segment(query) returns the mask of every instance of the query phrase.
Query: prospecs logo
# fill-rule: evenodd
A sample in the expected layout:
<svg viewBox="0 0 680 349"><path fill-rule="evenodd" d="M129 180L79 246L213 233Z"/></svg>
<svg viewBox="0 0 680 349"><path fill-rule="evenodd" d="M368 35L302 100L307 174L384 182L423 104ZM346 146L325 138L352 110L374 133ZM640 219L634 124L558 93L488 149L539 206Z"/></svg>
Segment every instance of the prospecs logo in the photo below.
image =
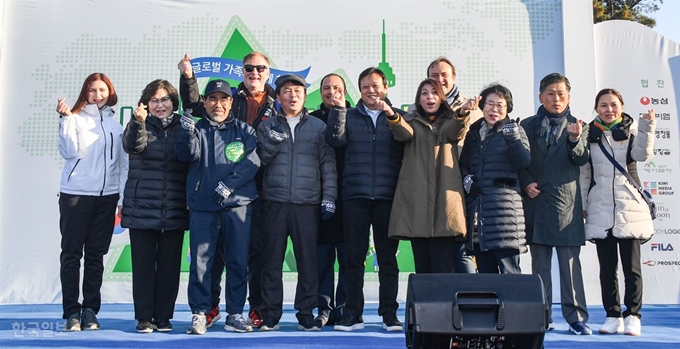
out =
<svg viewBox="0 0 680 349"><path fill-rule="evenodd" d="M674 193L672 186L669 185L669 182L644 182L644 189L649 191L653 196L660 195L673 195Z"/></svg>
<svg viewBox="0 0 680 349"><path fill-rule="evenodd" d="M650 267L659 266L680 266L680 261L668 260L650 260L643 262L643 264Z"/></svg>

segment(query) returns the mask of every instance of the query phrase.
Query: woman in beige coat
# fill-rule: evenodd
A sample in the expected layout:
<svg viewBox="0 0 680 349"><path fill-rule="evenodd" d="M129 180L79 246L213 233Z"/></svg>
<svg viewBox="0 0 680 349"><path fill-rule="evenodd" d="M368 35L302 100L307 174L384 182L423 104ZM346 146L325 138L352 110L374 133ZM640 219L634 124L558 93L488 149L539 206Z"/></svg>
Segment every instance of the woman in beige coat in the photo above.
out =
<svg viewBox="0 0 680 349"><path fill-rule="evenodd" d="M404 156L392 208L389 229L389 237L410 240L412 244L416 273L454 273L454 244L465 239L465 218L463 188L461 174L459 169L457 144L465 135L465 123L468 117L457 117L448 106L443 92L439 84L433 80L427 78L419 85L414 108L403 117L398 116L387 123L396 140L405 143ZM471 100L470 104L476 104L476 100Z"/></svg>

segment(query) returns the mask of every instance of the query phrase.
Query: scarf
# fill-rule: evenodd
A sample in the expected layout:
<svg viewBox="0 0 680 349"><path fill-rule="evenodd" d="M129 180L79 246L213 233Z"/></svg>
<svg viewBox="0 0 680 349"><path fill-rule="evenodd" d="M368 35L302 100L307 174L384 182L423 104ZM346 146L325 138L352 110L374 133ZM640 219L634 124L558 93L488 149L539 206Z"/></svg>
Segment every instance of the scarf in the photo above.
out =
<svg viewBox="0 0 680 349"><path fill-rule="evenodd" d="M459 94L458 88L455 84L453 88L446 97L447 102L450 107L453 103L454 103L457 98Z"/></svg>
<svg viewBox="0 0 680 349"><path fill-rule="evenodd" d="M172 122L174 114L172 114L168 116L168 117L160 119L161 122L164 129L168 127Z"/></svg>
<svg viewBox="0 0 680 349"><path fill-rule="evenodd" d="M600 128L601 131L611 131L618 127L618 125L622 122L623 118L619 116L619 118L609 125L604 124L601 120L602 119L597 118L594 122L596 126L596 127Z"/></svg>
<svg viewBox="0 0 680 349"><path fill-rule="evenodd" d="M622 141L630 138L630 130L634 120L629 115L624 113L621 118L618 119L608 126L603 123L602 122L598 115L590 125L589 132L589 142L594 143L599 142L603 132L610 131L613 140L618 141Z"/></svg>
<svg viewBox="0 0 680 349"><path fill-rule="evenodd" d="M570 115L570 109L568 106L561 114L554 114L547 111L544 106L540 106L537 113L539 117L537 120L540 124L534 124L536 134L541 137L545 138L548 145L552 145L556 144L564 129L561 125L566 117ZM549 135L546 133L550 132Z"/></svg>

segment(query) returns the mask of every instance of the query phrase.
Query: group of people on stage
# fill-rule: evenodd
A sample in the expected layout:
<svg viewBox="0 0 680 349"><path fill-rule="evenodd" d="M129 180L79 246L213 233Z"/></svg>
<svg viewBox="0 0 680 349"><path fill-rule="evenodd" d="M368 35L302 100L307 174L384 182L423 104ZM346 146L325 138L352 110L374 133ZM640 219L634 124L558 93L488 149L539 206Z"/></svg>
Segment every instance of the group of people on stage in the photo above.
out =
<svg viewBox="0 0 680 349"><path fill-rule="evenodd" d="M335 330L350 331L364 329L364 271L371 230L379 268L379 313L386 331L403 331L397 315L399 272L396 256L399 240L411 241L416 273L521 273L519 259L521 254L530 251L532 271L543 279L546 302L552 304L551 262L554 249L558 257L562 314L573 334L591 335L579 254L586 240L596 243L603 302L608 317L598 332L641 335L642 282L639 247L654 233L648 206L628 176L640 183L635 162L651 159L656 123L653 109L636 119L625 113L622 95L614 89L603 89L595 98L596 117L588 125L570 113L570 80L556 72L540 80L538 112L522 120L510 118L514 103L510 89L494 83L469 100L459 93L454 65L442 56L427 66L427 78L418 85L413 104L405 111L393 107L387 96L388 86L385 74L373 66L359 73L357 81L362 98L352 108L346 98L345 80L337 74L327 74L320 83L322 104L311 114L305 107L308 83L299 75L282 75L269 87L270 61L263 53L251 52L243 58L243 81L236 87L221 79L211 80L201 95L188 54L179 61L179 91L164 79L153 80L143 90L133 117L124 128L113 116L117 97L110 79L100 72L88 76L73 108L60 97L57 108L60 120L59 150L65 161L59 193L63 311L67 331L98 330L104 256L109 250L116 209L130 235L136 331L143 333L170 331L178 291L183 239L188 228L190 236L190 267L188 299L193 317L186 333L203 334L220 319L221 276L227 268L224 295L226 332L277 331L283 311L283 267L289 237L292 242L298 276L294 302L299 330L314 331L333 324ZM617 274L619 256L625 277L624 312L619 297ZM80 261L85 255L80 302ZM339 278L336 286L333 268L338 259ZM629 173L617 170L616 161ZM244 317L246 297L250 306ZM554 329L551 313L548 329Z"/></svg>

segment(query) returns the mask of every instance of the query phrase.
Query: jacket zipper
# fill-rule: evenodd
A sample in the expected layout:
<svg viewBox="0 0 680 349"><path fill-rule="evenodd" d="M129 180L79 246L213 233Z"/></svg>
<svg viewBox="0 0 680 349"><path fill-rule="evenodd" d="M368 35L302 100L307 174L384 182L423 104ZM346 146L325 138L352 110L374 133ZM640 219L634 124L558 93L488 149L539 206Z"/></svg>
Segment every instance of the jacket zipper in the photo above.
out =
<svg viewBox="0 0 680 349"><path fill-rule="evenodd" d="M379 121L380 123L380 118L384 112L381 112L378 116L374 125L372 118L368 115L369 119L368 119L370 123L373 128L372 145L372 179L371 192L372 190L371 196L371 200L375 200L376 190L376 161L377 139L377 125Z"/></svg>
<svg viewBox="0 0 680 349"><path fill-rule="evenodd" d="M78 159L77 161L70 172L68 177L67 182L69 182L72 174L75 170L77 166L81 160L82 159Z"/></svg>
<svg viewBox="0 0 680 349"><path fill-rule="evenodd" d="M102 132L105 143L104 146L104 172L102 188L100 192L100 196L102 196L106 186L107 170L107 166L106 159L105 155L107 147L107 141L105 136L106 132L104 128L103 121L103 117L101 109L99 110L100 116L100 126L103 132Z"/></svg>

